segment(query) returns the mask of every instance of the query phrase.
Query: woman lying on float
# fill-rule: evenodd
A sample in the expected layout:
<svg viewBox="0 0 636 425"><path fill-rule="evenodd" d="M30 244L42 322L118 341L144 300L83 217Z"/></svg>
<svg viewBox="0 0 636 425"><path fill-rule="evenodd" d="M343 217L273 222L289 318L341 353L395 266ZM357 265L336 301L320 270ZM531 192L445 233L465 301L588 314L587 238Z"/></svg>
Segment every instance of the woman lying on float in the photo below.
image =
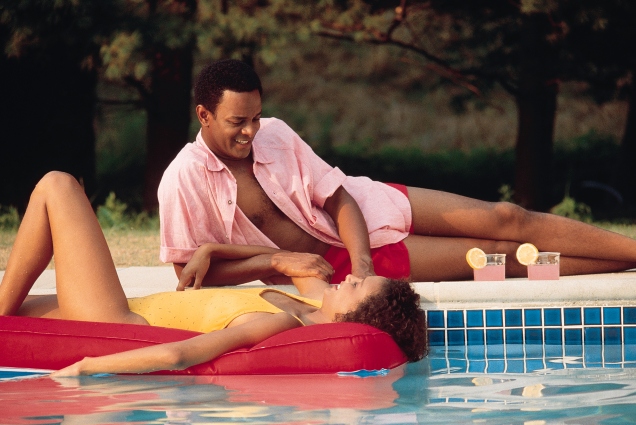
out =
<svg viewBox="0 0 636 425"><path fill-rule="evenodd" d="M350 276L337 287L315 278L295 278L294 282L301 296L295 296L273 289L213 289L157 294L142 298L127 300L119 280L107 243L83 189L71 175L53 171L42 178L33 191L14 244L0 288L0 314L99 322L125 323L165 326L168 321L180 322L173 326L207 333L192 338L98 357L88 357L52 374L58 376L87 375L101 373L141 373L162 370L184 369L210 360L241 347L251 346L279 333L296 327L335 322L355 322L369 324L390 334L411 362L422 358L426 352L426 334L424 314L419 305L419 297L408 283L375 276L360 279ZM198 249L188 266L195 274L206 274L211 258L242 259L274 251L267 247L205 244ZM48 264L55 254L56 295L28 296L31 287Z"/></svg>

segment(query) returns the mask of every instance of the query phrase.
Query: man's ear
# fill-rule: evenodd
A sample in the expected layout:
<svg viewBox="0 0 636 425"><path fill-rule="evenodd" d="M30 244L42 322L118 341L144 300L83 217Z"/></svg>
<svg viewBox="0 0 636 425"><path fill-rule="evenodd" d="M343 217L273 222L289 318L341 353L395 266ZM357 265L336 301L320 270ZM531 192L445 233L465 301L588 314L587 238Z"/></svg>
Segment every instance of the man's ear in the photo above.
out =
<svg viewBox="0 0 636 425"><path fill-rule="evenodd" d="M210 125L210 121L214 119L214 117L212 113L202 105L197 105L196 108L196 114L198 119L202 126L207 127Z"/></svg>

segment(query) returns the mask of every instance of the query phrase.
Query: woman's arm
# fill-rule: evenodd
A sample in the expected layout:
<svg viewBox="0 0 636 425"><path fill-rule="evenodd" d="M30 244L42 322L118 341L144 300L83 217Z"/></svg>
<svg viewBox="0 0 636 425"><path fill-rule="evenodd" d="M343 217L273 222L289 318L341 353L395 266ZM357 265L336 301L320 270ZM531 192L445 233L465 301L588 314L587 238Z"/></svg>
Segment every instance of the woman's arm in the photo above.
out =
<svg viewBox="0 0 636 425"><path fill-rule="evenodd" d="M201 335L182 341L157 345L99 357L87 357L72 365L53 373L51 376L66 376L89 375L101 373L142 373L163 370L181 370L213 359L225 353L239 348L256 344L272 336L289 329L300 326L299 322L291 315L283 312L274 314L233 327Z"/></svg>
<svg viewBox="0 0 636 425"><path fill-rule="evenodd" d="M293 277L292 280L293 283L298 290L300 295L304 297L313 299L321 301L323 300L324 290L331 285L322 280L316 278L310 277Z"/></svg>

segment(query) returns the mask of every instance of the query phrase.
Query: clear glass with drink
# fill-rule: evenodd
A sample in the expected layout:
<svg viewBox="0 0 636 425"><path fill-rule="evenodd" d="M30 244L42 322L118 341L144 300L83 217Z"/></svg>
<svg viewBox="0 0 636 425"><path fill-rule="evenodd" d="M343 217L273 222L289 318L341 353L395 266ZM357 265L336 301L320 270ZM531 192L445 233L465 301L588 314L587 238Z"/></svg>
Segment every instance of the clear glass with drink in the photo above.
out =
<svg viewBox="0 0 636 425"><path fill-rule="evenodd" d="M560 252L539 252L536 261L532 264L527 265L528 269L527 271L529 280L558 280L560 275Z"/></svg>
<svg viewBox="0 0 636 425"><path fill-rule="evenodd" d="M475 281L501 281L505 280L505 260L506 254L484 254L486 258L486 265L481 268L474 268L473 271Z"/></svg>

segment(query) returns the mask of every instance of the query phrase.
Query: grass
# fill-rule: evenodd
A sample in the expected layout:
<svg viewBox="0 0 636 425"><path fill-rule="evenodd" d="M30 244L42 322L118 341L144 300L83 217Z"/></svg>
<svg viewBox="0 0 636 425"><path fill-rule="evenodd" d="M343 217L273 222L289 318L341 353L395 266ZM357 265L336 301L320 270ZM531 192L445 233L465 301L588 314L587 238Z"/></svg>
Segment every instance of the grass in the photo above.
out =
<svg viewBox="0 0 636 425"><path fill-rule="evenodd" d="M158 229L131 229L111 228L104 231L109 246L115 263L116 267L149 266L161 266L166 265L158 259L160 240ZM16 235L16 230L0 230L0 270L5 270L10 251ZM636 225L629 225L602 222L593 224L598 226L627 236L636 239ZM48 267L53 269L53 261Z"/></svg>
<svg viewBox="0 0 636 425"><path fill-rule="evenodd" d="M112 255L116 267L149 266L161 266L166 265L159 260L159 250L160 242L159 231L156 229L131 229L112 228L110 229L105 229L104 233ZM14 230L0 230L0 270L5 270L8 258L17 232ZM54 268L53 260L47 268Z"/></svg>
<svg viewBox="0 0 636 425"><path fill-rule="evenodd" d="M632 238L636 240L636 225L620 224L602 222L600 223L593 223L597 226L614 232L619 233Z"/></svg>

